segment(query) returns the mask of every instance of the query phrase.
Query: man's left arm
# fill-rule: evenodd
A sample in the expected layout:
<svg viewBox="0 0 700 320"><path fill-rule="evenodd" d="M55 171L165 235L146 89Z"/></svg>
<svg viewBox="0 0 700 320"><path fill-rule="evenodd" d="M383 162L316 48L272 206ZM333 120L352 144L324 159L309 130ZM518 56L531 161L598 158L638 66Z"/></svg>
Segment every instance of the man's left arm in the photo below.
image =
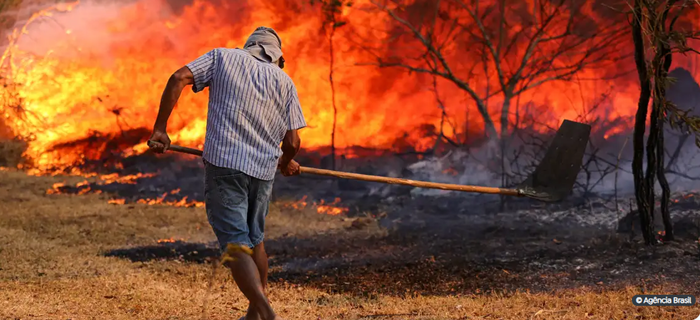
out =
<svg viewBox="0 0 700 320"><path fill-rule="evenodd" d="M171 75L163 92L160 103L158 115L154 125L152 137L148 140L160 143L152 146L151 149L158 153L164 152L170 146L170 140L166 132L168 120L184 88L189 85L193 85L193 92L199 92L208 86L213 76L216 50L212 50L185 66L181 68Z"/></svg>

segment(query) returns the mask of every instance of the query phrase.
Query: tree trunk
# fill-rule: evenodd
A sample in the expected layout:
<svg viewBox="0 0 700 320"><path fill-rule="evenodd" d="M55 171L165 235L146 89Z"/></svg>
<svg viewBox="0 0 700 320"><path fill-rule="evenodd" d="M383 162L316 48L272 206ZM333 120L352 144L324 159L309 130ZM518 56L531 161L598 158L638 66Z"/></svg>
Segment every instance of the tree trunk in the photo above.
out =
<svg viewBox="0 0 700 320"><path fill-rule="evenodd" d="M335 138L336 134L337 114L337 108L335 98L335 92L333 79L334 59L333 39L336 27L334 21L329 38L329 54L330 58L329 69L329 80L331 88L332 99L333 115L333 121L331 137L331 164L332 170L336 170L336 153Z"/></svg>
<svg viewBox="0 0 700 320"><path fill-rule="evenodd" d="M672 62L672 57L668 43L660 41L658 42L660 52L659 56L662 61L662 68L659 69L655 77L656 95L655 99L660 113L656 119L658 132L657 157L657 163L658 167L657 176L660 185L662 189L660 208L665 231L663 237L664 241L674 241L673 226L669 211L670 191L670 187L665 175L664 130L663 131L666 118L664 112L666 103L667 79ZM665 22L668 10L663 14L663 21ZM671 25L668 30L671 31L672 27Z"/></svg>
<svg viewBox="0 0 700 320"><path fill-rule="evenodd" d="M498 138L498 133L495 127L495 125L488 111L488 107L482 99L477 96L472 96L477 106L478 111L484 121L484 132L486 136L492 139Z"/></svg>
<svg viewBox="0 0 700 320"><path fill-rule="evenodd" d="M643 171L644 143L644 135L649 102L651 94L651 87L644 52L644 41L642 33L642 13L641 0L636 0L633 9L632 34L634 45L634 57L640 83L640 93L635 120L633 139L633 147L634 153L632 167L635 189L635 196L639 213L643 236L646 244L651 245L654 241L653 229L651 229L650 205L647 198L648 193Z"/></svg>
<svg viewBox="0 0 700 320"><path fill-rule="evenodd" d="M658 169L658 164L657 149L659 134L659 126L660 108L658 104L658 97L655 97L652 103L652 109L650 119L649 133L646 147L647 163L645 181L647 188L646 197L649 204L648 214L649 216L648 227L652 233L652 237L656 237L654 233L655 197L655 186ZM663 153L659 156L663 157Z"/></svg>
<svg viewBox="0 0 700 320"><path fill-rule="evenodd" d="M674 241L673 226L669 211L670 191L670 187L665 175L664 164L664 133L663 129L664 119L662 117L658 119L659 124L657 154L658 171L657 171L659 183L662 189L662 192L660 208L665 231L663 238L664 241Z"/></svg>

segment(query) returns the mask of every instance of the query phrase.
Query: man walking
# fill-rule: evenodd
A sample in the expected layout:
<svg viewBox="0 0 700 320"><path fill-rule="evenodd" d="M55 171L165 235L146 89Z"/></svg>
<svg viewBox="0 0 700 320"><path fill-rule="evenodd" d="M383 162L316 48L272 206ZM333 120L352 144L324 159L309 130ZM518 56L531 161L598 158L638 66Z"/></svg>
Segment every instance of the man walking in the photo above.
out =
<svg viewBox="0 0 700 320"><path fill-rule="evenodd" d="M284 64L281 39L273 29L259 26L249 37L243 49L218 48L210 51L175 72L170 78L162 95L159 111L150 140L158 143L151 148L157 153L165 152L171 143L166 131L167 121L184 87L191 84L193 92L199 92L209 86L208 114L203 159L205 166L205 201L207 216L223 252L230 256L226 264L230 269L235 281L250 303L245 320L279 320L265 294L267 281L268 261L263 242L265 222L276 168L285 176L299 175L299 165L293 159L300 147L300 139L296 131L306 126L295 86L290 77L282 71Z"/></svg>

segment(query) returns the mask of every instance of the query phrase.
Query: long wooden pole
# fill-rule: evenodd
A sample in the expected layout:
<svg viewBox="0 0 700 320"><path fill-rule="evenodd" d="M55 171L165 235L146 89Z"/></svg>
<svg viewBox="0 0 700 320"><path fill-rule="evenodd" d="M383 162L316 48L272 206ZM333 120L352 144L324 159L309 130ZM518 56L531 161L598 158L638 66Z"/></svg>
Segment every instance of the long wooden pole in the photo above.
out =
<svg viewBox="0 0 700 320"><path fill-rule="evenodd" d="M351 173L338 171L321 169L301 166L300 169L301 173L329 176L340 178L383 183L405 185L416 187L467 192L476 193L495 194L511 196L524 196L520 190L514 189L491 187L476 186L452 184L430 182L380 176ZM168 150L195 155L202 156L203 152L200 150L171 144Z"/></svg>

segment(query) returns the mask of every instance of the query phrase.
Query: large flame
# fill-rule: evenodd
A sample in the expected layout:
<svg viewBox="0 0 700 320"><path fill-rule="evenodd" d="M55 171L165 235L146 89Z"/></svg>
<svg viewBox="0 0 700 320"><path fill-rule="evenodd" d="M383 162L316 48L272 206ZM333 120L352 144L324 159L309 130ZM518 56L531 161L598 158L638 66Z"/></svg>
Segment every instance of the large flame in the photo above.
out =
<svg viewBox="0 0 700 320"><path fill-rule="evenodd" d="M170 5L164 0L139 0L126 5L81 3L50 8L35 14L26 28L18 28L12 36L10 45L0 61L6 75L16 86L9 87L24 110L23 117L16 117L5 108L5 120L16 133L33 138L27 153L40 166L73 164L87 155L74 152L51 151L53 146L91 137L97 132L116 135L131 129L153 127L160 96L170 73L212 48L241 46L250 32L257 26L264 25L276 28L283 39L288 73L296 83L309 128L302 131L303 146L309 148L329 145L333 121L333 114L329 76L328 38L322 31L323 21L318 6L310 6L307 1L218 1L194 0L183 6ZM370 1L356 1L352 7L343 7L341 14L347 25L339 29L334 41L335 55L334 81L338 111L336 143L339 148L355 145L390 148L397 138L405 136L419 149L428 147L432 142L415 129L425 124L440 125L441 117L429 77L414 75L398 69L382 69L356 64L373 60L350 38L382 37L376 30L386 29L388 16L380 11L365 10ZM610 119L622 119L617 127L607 129L606 135L627 131L636 106L638 90L634 71L616 80L601 80L610 70L588 69L580 72L573 82L551 81L522 95L519 104L535 106L542 125L556 127L563 118L575 118L605 93L614 92L595 115ZM207 93L195 94L186 89L169 123L171 138L179 144L201 148L204 139L207 107ZM441 97L453 122L470 124L457 126L456 131L482 132L484 125L466 93L442 79L439 83ZM696 58L678 57L674 65L685 67L698 77ZM634 70L631 58L617 63L620 70ZM131 147L121 151L130 154L144 150L144 144L134 143ZM489 105L497 107L501 102L496 97ZM45 21L38 18L51 14L54 18ZM497 108L493 108L494 120L498 116Z"/></svg>

